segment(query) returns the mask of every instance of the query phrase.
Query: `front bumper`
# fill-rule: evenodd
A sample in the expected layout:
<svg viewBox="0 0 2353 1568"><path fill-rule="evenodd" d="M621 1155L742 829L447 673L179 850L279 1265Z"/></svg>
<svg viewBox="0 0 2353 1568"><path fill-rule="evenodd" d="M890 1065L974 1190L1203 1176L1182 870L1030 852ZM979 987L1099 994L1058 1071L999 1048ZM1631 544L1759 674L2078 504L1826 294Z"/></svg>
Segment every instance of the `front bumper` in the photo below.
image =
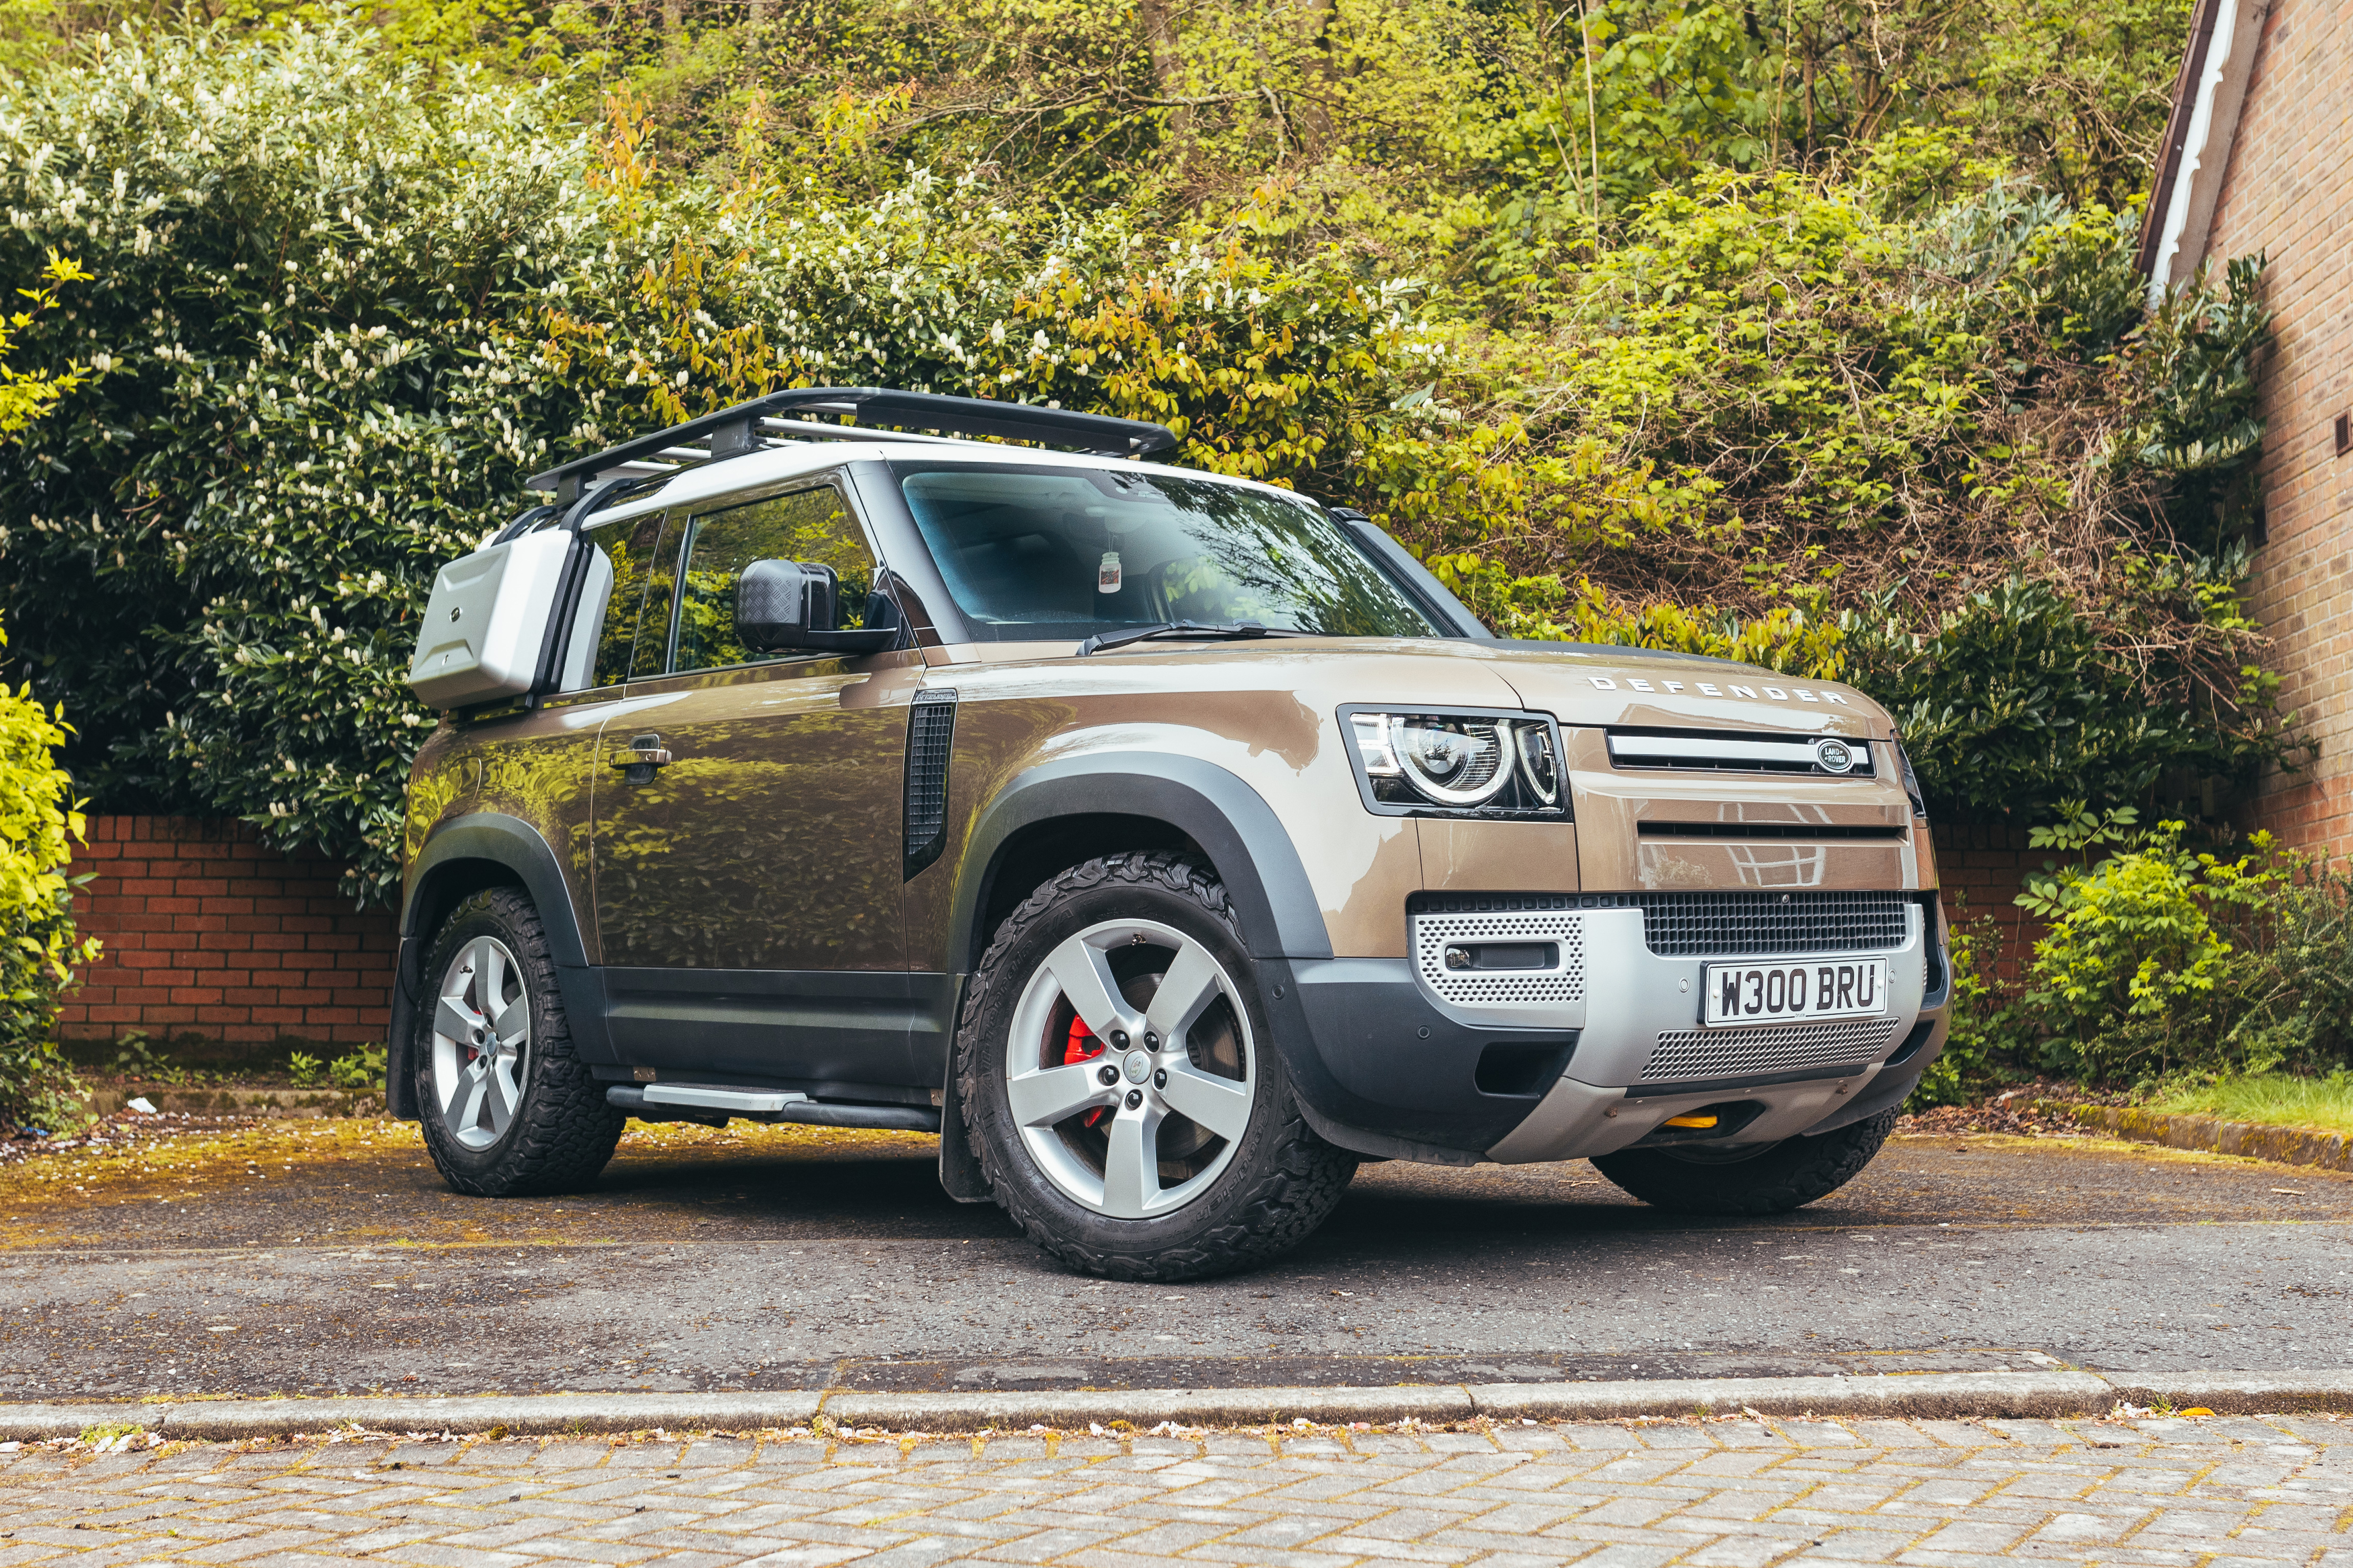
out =
<svg viewBox="0 0 2353 1568"><path fill-rule="evenodd" d="M1580 996L1537 1005L1466 1007L1439 998L1408 960L1326 960L1263 964L1276 1035L1294 1091L1312 1123L1331 1141L1366 1153L1448 1163L1558 1161L1609 1153L1651 1136L1672 1115L1732 1102L1743 1108L1725 1143L1757 1144L1845 1124L1900 1101L1943 1046L1948 990L1939 937L1927 908L1915 904L1902 947L1872 952L1890 962L1887 1009L1871 1020L1806 1026L1698 1028L1704 958L1660 956L1647 948L1641 910L1596 910L1579 913L1585 981Z"/></svg>

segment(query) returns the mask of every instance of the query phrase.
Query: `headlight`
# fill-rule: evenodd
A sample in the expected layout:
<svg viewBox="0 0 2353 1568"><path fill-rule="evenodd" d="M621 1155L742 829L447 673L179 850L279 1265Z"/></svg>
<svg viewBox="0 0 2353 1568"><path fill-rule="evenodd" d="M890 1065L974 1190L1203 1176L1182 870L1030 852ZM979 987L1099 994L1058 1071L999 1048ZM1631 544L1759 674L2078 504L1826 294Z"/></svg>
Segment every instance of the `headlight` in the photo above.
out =
<svg viewBox="0 0 2353 1568"><path fill-rule="evenodd" d="M1467 710L1419 711L1347 708L1342 713L1366 805L1383 815L1508 815L1562 818L1568 816L1560 739L1556 722L1541 714Z"/></svg>

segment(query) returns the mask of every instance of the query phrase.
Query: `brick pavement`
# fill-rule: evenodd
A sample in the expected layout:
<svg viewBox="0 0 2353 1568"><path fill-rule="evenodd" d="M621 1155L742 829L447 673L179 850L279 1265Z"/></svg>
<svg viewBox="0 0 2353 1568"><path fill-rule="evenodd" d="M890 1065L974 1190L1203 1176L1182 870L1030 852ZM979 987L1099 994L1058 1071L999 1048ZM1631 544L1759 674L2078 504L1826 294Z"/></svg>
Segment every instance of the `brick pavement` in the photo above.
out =
<svg viewBox="0 0 2353 1568"><path fill-rule="evenodd" d="M1755 1568L1785 1562L1888 1563L1949 1568L2032 1561L2200 1567L2281 1563L2353 1568L2353 1421L2273 1416L2139 1423L1732 1421L1499 1426L1489 1431L1214 1432L1194 1436L826 1440L816 1437L417 1441L379 1438L247 1447L204 1445L107 1456L33 1448L0 1454L0 1566L50 1562L291 1564L346 1561L486 1568L534 1563L1586 1563L1597 1568Z"/></svg>

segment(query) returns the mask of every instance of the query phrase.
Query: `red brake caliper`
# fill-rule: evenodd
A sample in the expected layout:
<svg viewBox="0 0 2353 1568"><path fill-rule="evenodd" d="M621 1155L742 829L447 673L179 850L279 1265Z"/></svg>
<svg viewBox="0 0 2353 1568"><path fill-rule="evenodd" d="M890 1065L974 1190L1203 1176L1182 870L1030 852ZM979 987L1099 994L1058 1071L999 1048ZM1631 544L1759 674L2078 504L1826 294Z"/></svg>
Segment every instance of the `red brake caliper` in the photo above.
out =
<svg viewBox="0 0 2353 1568"><path fill-rule="evenodd" d="M1070 1026L1064 1047L1063 1065L1075 1065L1100 1056L1105 1048L1102 1041L1092 1036L1082 1020L1074 1016ZM1091 1128L1098 1124L1107 1112L1102 1107L1085 1112L1083 1124Z"/></svg>

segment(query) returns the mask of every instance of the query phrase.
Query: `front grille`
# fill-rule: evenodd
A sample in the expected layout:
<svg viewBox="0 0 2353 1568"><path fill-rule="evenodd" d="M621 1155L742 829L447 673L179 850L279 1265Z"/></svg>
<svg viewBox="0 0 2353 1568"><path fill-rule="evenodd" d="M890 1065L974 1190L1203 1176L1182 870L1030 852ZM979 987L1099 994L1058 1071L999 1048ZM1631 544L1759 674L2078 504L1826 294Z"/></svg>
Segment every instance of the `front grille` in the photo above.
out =
<svg viewBox="0 0 2353 1568"><path fill-rule="evenodd" d="M1412 921L1415 963L1424 982L1444 1001L1460 1005L1542 1006L1582 1002L1586 994L1582 918L1556 912L1419 914ZM1465 972L1445 970L1441 957L1448 942L1549 942L1558 943L1559 965L1552 970Z"/></svg>
<svg viewBox="0 0 2353 1568"><path fill-rule="evenodd" d="M1842 736L1776 732L1612 728L1605 733L1612 768L1651 771L1684 771L1772 774L1822 779L1872 779L1876 773L1872 742ZM1822 763L1816 747L1826 739L1844 747L1845 761L1834 770Z"/></svg>
<svg viewBox="0 0 2353 1568"><path fill-rule="evenodd" d="M937 859L944 847L947 782L957 694L952 689L916 692L910 714L904 768L904 877L911 879Z"/></svg>
<svg viewBox="0 0 2353 1568"><path fill-rule="evenodd" d="M1906 897L1892 892L1658 893L1620 895L1643 910L1646 946L1660 956L1735 956L1824 953L1893 950L1902 947L1906 936Z"/></svg>
<svg viewBox="0 0 2353 1568"><path fill-rule="evenodd" d="M1860 1067L1884 1049L1897 1027L1895 1019L1881 1017L1824 1023L1662 1032L1640 1078L1644 1084L1710 1080L1778 1074L1811 1068Z"/></svg>

